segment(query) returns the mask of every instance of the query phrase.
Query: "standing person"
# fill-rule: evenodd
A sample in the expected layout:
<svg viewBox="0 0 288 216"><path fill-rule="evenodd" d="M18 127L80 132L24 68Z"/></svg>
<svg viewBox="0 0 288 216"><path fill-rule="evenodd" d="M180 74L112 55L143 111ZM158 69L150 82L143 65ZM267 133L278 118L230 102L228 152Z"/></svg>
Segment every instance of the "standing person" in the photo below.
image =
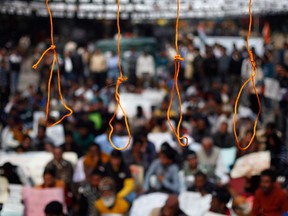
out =
<svg viewBox="0 0 288 216"><path fill-rule="evenodd" d="M75 78L74 70L71 57L71 53L70 51L66 51L65 53L64 51L64 62L63 67L64 65L64 70L65 74L64 72L65 81L71 81L75 80L76 76Z"/></svg>
<svg viewBox="0 0 288 216"><path fill-rule="evenodd" d="M20 72L22 60L22 58L18 52L17 49L14 49L10 55L9 58L10 68L10 72L11 92L14 93L16 92L18 88L18 84Z"/></svg>
<svg viewBox="0 0 288 216"><path fill-rule="evenodd" d="M194 48L193 44L189 44L187 48L187 51L185 59L186 63L185 61L185 73L184 77L186 81L187 80L191 81L193 78L194 73L193 68L194 52Z"/></svg>
<svg viewBox="0 0 288 216"><path fill-rule="evenodd" d="M233 98L237 93L239 90L241 82L241 74L242 60L243 60L240 53L236 48L232 53L231 58L229 64L229 69L228 67L229 75L229 81L231 85L232 94Z"/></svg>
<svg viewBox="0 0 288 216"><path fill-rule="evenodd" d="M269 216L278 216L284 214L288 209L287 194L280 187L276 182L276 178L275 173L271 170L265 170L261 173L260 182L260 187L255 193L252 212L250 216L258 216L262 215Z"/></svg>
<svg viewBox="0 0 288 216"><path fill-rule="evenodd" d="M2 48L4 49L0 49L0 93L1 97L0 104L0 113L2 112L4 115L4 108L7 103L8 103L9 99L9 82L8 75L9 69L8 58L6 53L6 49ZM0 121L1 119L2 115L1 113L0 116Z"/></svg>
<svg viewBox="0 0 288 216"><path fill-rule="evenodd" d="M82 56L82 52L81 49L78 49L78 50L73 53L72 53L71 57L73 68L74 73L76 77L76 80L80 82L80 83L84 83L85 82L84 65Z"/></svg>
<svg viewBox="0 0 288 216"><path fill-rule="evenodd" d="M131 85L136 86L137 82L136 71L136 67L138 56L138 55L134 47L133 46L130 50L130 51L127 52L126 59L128 66L128 81Z"/></svg>
<svg viewBox="0 0 288 216"><path fill-rule="evenodd" d="M118 57L115 52L116 51L112 51L110 56L107 61L108 69L108 74L107 74L109 79L111 79L114 84L116 82L119 75L118 62Z"/></svg>
<svg viewBox="0 0 288 216"><path fill-rule="evenodd" d="M225 47L221 46L220 47L221 56L218 59L218 72L220 76L222 82L224 83L228 81L227 77L228 73L229 64L230 60L230 56L227 55L227 51Z"/></svg>
<svg viewBox="0 0 288 216"><path fill-rule="evenodd" d="M218 61L215 55L214 55L212 47L206 46L206 55L204 59L203 65L204 71L205 76L204 85L205 90L209 90L212 83L215 79L219 78L218 75Z"/></svg>
<svg viewBox="0 0 288 216"><path fill-rule="evenodd" d="M200 53L200 49L197 47L195 47L194 50L194 59L192 63L193 65L193 81L194 79L197 83L197 81L201 81L204 77L202 76L204 76L203 67L203 62L204 60Z"/></svg>
<svg viewBox="0 0 288 216"><path fill-rule="evenodd" d="M151 81L151 79L153 79L155 75L155 62L153 56L149 54L147 50L143 50L145 51L138 57L136 67L136 75L139 82L140 80L140 83L145 85Z"/></svg>
<svg viewBox="0 0 288 216"><path fill-rule="evenodd" d="M91 75L94 82L95 83L97 84L99 88L101 88L106 85L105 84L107 75L107 62L105 57L101 52L99 49L96 49L93 55L91 56L89 68L90 70L90 75Z"/></svg>

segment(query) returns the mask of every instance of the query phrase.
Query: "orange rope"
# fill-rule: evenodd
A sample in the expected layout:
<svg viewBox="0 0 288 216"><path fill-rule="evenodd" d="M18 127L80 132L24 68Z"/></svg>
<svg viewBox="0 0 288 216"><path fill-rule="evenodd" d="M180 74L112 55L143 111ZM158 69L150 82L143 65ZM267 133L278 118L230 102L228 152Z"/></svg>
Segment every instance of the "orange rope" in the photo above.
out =
<svg viewBox="0 0 288 216"><path fill-rule="evenodd" d="M252 4L252 0L249 0L249 8L248 6L249 12L249 27L246 40L246 45L250 60L252 68L251 76L247 79L241 87L236 98L234 110L234 133L237 145L237 146L240 150L244 150L248 149L251 145L256 135L256 132L257 124L261 111L261 104L257 89L255 83L255 79L254 81L257 72L256 63L254 59L252 51L250 49L249 44L249 40L251 32L252 20L252 13L251 8ZM255 92L257 99L259 108L253 127L253 134L251 139L246 147L241 147L239 141L239 140L236 129L237 119L237 109L240 97L244 88L251 80L252 82L253 88Z"/></svg>
<svg viewBox="0 0 288 216"><path fill-rule="evenodd" d="M67 106L62 95L61 87L60 74L60 69L58 57L56 50L56 47L54 42L53 23L52 14L50 8L48 4L49 0L46 0L46 7L49 14L50 22L50 32L51 42L51 46L45 50L39 59L32 67L32 68L36 70L39 64L47 53L50 51L53 51L53 59L49 77L48 84L47 96L46 111L46 124L49 128L50 127L54 126L62 122L66 117L71 116L73 112L72 109ZM50 125L48 125L49 110L50 104L51 83L52 80L55 63L57 64L57 76L58 90L60 97L62 103L66 110L70 111L69 112L61 118L61 119Z"/></svg>
<svg viewBox="0 0 288 216"><path fill-rule="evenodd" d="M180 70L180 61L184 61L184 58L179 54L178 43L178 36L180 8L180 0L177 0L177 10L176 25L175 30L176 28L175 35L175 44L176 54L174 58L174 75L173 84L172 86L170 100L167 112L167 119L171 129L176 137L179 144L184 147L188 145L188 138L180 135L180 128L182 121L182 104L181 97L178 85L178 77ZM170 119L170 113L173 101L175 88L177 94L179 105L180 111L179 115L179 119L176 130L173 126ZM181 141L186 140L183 142Z"/></svg>
<svg viewBox="0 0 288 216"><path fill-rule="evenodd" d="M118 60L119 76L116 83L115 92L115 99L117 104L116 105L114 113L112 117L109 122L109 125L111 129L108 137L110 143L114 149L119 150L123 150L127 149L131 141L131 135L128 120L127 116L121 104L119 92L119 86L120 86L122 82L127 80L127 77L123 76L123 74L121 66L121 59L120 40L121 35L120 22L120 0L117 0L117 27L118 31L117 40ZM124 147L118 147L114 144L112 140L112 136L114 129L112 123L115 118L119 107L120 107L121 110L123 114L127 131L128 133L128 141Z"/></svg>

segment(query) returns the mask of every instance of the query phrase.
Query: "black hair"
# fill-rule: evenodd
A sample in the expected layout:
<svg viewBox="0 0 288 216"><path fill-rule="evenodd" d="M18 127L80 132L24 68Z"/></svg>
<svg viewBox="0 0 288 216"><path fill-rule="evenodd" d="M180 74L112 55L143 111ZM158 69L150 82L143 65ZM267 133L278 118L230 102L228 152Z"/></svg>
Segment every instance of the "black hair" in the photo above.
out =
<svg viewBox="0 0 288 216"><path fill-rule="evenodd" d="M44 177L47 173L48 174L54 177L55 179L56 175L56 169L55 168L51 168L49 169L45 169L43 175Z"/></svg>
<svg viewBox="0 0 288 216"><path fill-rule="evenodd" d="M276 182L276 179L277 177L275 173L272 169L267 169L261 172L261 178L262 176L266 176L270 177L270 178L272 182Z"/></svg>
<svg viewBox="0 0 288 216"><path fill-rule="evenodd" d="M105 173L99 169L94 169L91 174L90 176L99 176L104 177L105 175Z"/></svg>
<svg viewBox="0 0 288 216"><path fill-rule="evenodd" d="M266 129L271 129L273 131L276 127L275 123L273 122L268 122L266 125Z"/></svg>
<svg viewBox="0 0 288 216"><path fill-rule="evenodd" d="M197 171L195 175L195 178L198 177L202 176L204 179L207 179L207 175L201 171Z"/></svg>
<svg viewBox="0 0 288 216"><path fill-rule="evenodd" d="M65 131L65 136L68 136L66 135L71 136L73 137L73 132L69 130L67 131Z"/></svg>
<svg viewBox="0 0 288 216"><path fill-rule="evenodd" d="M38 132L39 130L39 129L43 129L44 133L46 132L46 126L42 125L39 125L38 128Z"/></svg>
<svg viewBox="0 0 288 216"><path fill-rule="evenodd" d="M219 187L212 193L213 197L214 197L220 202L225 204L225 205L229 202L231 197L230 193L226 187Z"/></svg>
<svg viewBox="0 0 288 216"><path fill-rule="evenodd" d="M51 201L53 202L48 203L45 208L44 212L46 213L44 214L50 214L57 215L61 216L59 215L64 215L63 212L63 206L60 202L56 201Z"/></svg>

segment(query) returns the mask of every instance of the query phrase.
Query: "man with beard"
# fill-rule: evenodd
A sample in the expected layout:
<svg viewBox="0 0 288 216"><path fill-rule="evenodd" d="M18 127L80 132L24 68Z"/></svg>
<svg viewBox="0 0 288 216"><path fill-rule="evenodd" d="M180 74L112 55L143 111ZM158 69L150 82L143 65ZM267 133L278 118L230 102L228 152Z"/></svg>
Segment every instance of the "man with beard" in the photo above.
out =
<svg viewBox="0 0 288 216"><path fill-rule="evenodd" d="M115 183L113 179L109 177L104 177L100 182L99 186L101 197L95 203L96 210L101 214L99 215L108 214L115 214L124 215L128 212L129 206L128 202L122 198L117 197L116 192Z"/></svg>

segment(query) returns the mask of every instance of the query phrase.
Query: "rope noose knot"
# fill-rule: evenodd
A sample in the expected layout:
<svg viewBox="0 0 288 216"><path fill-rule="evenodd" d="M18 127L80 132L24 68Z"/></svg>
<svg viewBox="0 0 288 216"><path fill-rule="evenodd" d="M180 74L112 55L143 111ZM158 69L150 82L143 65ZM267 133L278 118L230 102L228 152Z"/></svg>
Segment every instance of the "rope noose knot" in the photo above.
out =
<svg viewBox="0 0 288 216"><path fill-rule="evenodd" d="M182 55L178 54L174 56L174 60L177 61L177 60L180 61L184 61L184 58L180 56Z"/></svg>
<svg viewBox="0 0 288 216"><path fill-rule="evenodd" d="M256 63L253 56L253 53L250 49L248 55L249 53L249 56L253 70L255 71L256 69Z"/></svg>
<svg viewBox="0 0 288 216"><path fill-rule="evenodd" d="M53 43L50 47L51 50L55 50L56 48L56 47Z"/></svg>
<svg viewBox="0 0 288 216"><path fill-rule="evenodd" d="M128 79L128 78L124 76L125 77L122 76L120 77L118 77L117 82L120 84Z"/></svg>

